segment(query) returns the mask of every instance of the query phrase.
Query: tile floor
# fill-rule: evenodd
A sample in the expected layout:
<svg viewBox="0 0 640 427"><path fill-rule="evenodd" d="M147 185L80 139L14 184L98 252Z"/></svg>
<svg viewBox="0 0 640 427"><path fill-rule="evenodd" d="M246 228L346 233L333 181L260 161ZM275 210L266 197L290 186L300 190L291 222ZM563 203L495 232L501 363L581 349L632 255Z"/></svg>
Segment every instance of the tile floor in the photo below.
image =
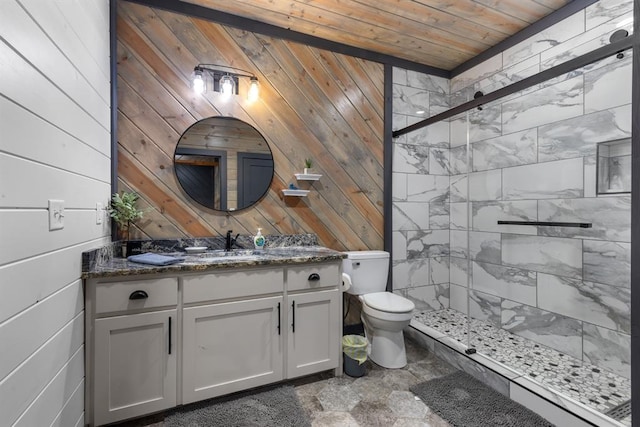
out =
<svg viewBox="0 0 640 427"><path fill-rule="evenodd" d="M542 384L576 400L591 408L603 413L631 399L631 385L630 380L529 340L495 327L487 322L472 318L471 327L471 343L478 351ZM466 345L467 341L467 316L450 308L445 310L416 313L413 318L421 323L447 335ZM632 425L629 417L619 421L626 425Z"/></svg>
<svg viewBox="0 0 640 427"><path fill-rule="evenodd" d="M410 386L454 372L455 368L434 356L431 352L416 345L410 340L406 340L408 365L401 369L384 369L367 360L365 377L353 378L348 376L328 378L320 381L313 381L305 384L305 380L295 382L296 391L303 406L309 412L313 426L357 427L382 426L406 427L417 426L445 427L450 425L433 412L409 390Z"/></svg>
<svg viewBox="0 0 640 427"><path fill-rule="evenodd" d="M309 415L313 426L335 427L450 427L450 424L443 420L412 394L408 389L412 385L448 374L456 370L451 365L435 357L434 354L406 339L408 364L405 368L392 370L382 368L369 361L366 362L366 374L358 379L347 376L335 377L329 372L299 379L289 382L294 386L301 403ZM118 427L163 427L162 414L154 417L118 424Z"/></svg>

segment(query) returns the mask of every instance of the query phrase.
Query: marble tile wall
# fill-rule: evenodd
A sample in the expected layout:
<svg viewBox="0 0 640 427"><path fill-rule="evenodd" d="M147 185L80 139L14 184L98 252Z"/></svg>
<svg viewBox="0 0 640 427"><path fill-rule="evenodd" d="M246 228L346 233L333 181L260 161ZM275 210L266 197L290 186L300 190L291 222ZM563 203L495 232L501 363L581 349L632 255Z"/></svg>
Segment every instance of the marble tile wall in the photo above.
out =
<svg viewBox="0 0 640 427"><path fill-rule="evenodd" d="M631 53L626 51L624 59L608 58L451 119L398 138L395 142L393 180L394 290L417 301L419 308L430 310L450 307L626 377L630 375L630 195L596 196L596 147L599 142L628 138L631 132ZM450 80L394 69L394 130L469 100L478 89L488 93L609 43L610 34L621 27L631 31L632 0L602 0ZM540 227L496 224L498 219L529 221L592 222L592 228Z"/></svg>
<svg viewBox="0 0 640 427"><path fill-rule="evenodd" d="M394 140L392 229L393 233L393 287L394 291L414 301L419 310L439 310L449 307L450 245L450 160L449 123L438 123ZM395 68L393 75L393 128L398 129L448 109L449 83L446 79Z"/></svg>
<svg viewBox="0 0 640 427"><path fill-rule="evenodd" d="M626 195L596 197L596 147L599 142L619 139L630 136L630 56L628 52L623 59L609 58L508 97L469 114L470 170L489 173L485 177L469 175L469 189L471 225L470 248L471 315L494 323L495 313L500 312L500 327L625 376L629 376L630 258L630 198ZM452 80L452 100L476 90L489 92L607 44L610 34L618 28L631 29L624 22L632 13L632 1L603 0ZM497 226L497 219L529 221L591 222L592 228ZM452 146L456 135L465 135L466 117L451 123ZM463 176L452 182L452 197L461 198L467 184ZM459 284L451 281L451 307L461 303ZM456 249L455 256L464 259L461 251ZM485 182L473 184L474 177ZM465 230L457 224L456 233ZM464 166L456 166L455 171L462 171Z"/></svg>

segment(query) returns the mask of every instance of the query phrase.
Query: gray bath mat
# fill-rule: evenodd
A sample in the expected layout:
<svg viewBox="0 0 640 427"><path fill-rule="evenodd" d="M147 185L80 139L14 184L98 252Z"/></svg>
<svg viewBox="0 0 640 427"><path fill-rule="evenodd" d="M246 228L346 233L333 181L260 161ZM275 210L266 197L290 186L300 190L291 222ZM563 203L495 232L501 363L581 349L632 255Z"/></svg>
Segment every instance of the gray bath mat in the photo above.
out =
<svg viewBox="0 0 640 427"><path fill-rule="evenodd" d="M423 400L428 407L454 426L469 427L503 426L507 427L547 427L553 425L538 415L521 405L513 401L462 371L458 371L446 376L428 381L411 387L411 391Z"/></svg>
<svg viewBox="0 0 640 427"><path fill-rule="evenodd" d="M283 386L257 393L235 398L231 397L222 401L217 399L206 404L190 405L169 416L164 419L164 427L240 427L305 426L311 426L310 421L300 404L293 387L289 386Z"/></svg>

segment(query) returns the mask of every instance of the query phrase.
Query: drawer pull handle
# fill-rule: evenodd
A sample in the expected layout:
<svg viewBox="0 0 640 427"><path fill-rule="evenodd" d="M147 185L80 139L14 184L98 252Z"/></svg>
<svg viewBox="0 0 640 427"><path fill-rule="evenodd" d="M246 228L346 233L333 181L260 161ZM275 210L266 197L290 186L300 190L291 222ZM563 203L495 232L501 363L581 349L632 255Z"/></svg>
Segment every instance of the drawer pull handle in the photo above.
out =
<svg viewBox="0 0 640 427"><path fill-rule="evenodd" d="M308 280L311 281L316 281L320 280L320 275L317 273L313 273L309 275Z"/></svg>
<svg viewBox="0 0 640 427"><path fill-rule="evenodd" d="M168 354L171 355L172 343L172 319L171 315L168 319Z"/></svg>
<svg viewBox="0 0 640 427"><path fill-rule="evenodd" d="M129 297L130 300L135 300L144 299L148 298L148 293L143 290L137 290L133 292L132 292Z"/></svg>
<svg viewBox="0 0 640 427"><path fill-rule="evenodd" d="M277 304L278 314L278 324L277 328L278 332L278 335L281 335L281 303L279 303Z"/></svg>
<svg viewBox="0 0 640 427"><path fill-rule="evenodd" d="M295 333L295 301L292 301L292 332Z"/></svg>

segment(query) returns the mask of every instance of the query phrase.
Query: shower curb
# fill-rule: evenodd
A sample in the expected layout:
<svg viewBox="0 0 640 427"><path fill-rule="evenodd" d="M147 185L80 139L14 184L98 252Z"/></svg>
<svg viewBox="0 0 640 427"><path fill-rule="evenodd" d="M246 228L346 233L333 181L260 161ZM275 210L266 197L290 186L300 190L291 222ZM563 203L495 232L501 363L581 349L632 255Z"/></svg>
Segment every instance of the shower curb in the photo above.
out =
<svg viewBox="0 0 640 427"><path fill-rule="evenodd" d="M626 425L616 421L572 399L562 395L548 388L518 372L488 358L479 353L471 354L465 354L466 346L440 332L412 320L409 326L404 329L405 336L414 341L420 346L429 350L441 359L464 371L504 395L530 409L557 426L568 427L582 427L586 426L607 427L627 427Z"/></svg>

